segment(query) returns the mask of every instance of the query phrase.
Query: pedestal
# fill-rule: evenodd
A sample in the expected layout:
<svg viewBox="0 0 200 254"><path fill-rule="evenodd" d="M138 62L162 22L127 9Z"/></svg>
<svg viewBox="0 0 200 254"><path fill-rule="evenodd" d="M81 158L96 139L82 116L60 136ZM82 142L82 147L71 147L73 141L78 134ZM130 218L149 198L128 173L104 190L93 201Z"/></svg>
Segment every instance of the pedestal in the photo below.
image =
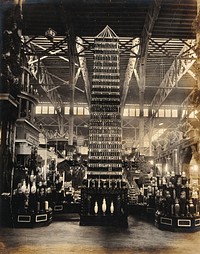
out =
<svg viewBox="0 0 200 254"><path fill-rule="evenodd" d="M117 189L105 188L83 188L81 191L81 202L80 221L80 225L83 226L87 225L94 226L123 226L127 227L128 225L127 219L128 215L127 189L123 189L115 188Z"/></svg>

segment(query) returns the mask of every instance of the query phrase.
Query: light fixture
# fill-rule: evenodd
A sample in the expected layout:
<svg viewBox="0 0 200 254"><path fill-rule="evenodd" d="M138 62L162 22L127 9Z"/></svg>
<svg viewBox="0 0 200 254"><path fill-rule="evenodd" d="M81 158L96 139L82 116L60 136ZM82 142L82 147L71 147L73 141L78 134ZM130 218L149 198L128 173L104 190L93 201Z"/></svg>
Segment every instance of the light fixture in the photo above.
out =
<svg viewBox="0 0 200 254"><path fill-rule="evenodd" d="M50 40L54 40L52 39L56 36L57 32L51 28L48 28L48 29L45 33L46 38Z"/></svg>
<svg viewBox="0 0 200 254"><path fill-rule="evenodd" d="M160 124L159 122L159 126L162 126L163 125L162 121Z"/></svg>

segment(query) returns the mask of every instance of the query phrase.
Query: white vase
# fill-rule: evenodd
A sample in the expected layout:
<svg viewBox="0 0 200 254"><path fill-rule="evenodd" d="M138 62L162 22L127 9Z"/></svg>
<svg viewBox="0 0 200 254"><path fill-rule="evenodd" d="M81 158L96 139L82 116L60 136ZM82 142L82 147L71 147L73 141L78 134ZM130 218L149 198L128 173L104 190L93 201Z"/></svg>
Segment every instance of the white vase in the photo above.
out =
<svg viewBox="0 0 200 254"><path fill-rule="evenodd" d="M98 204L96 200L94 208L95 215L96 214L98 213Z"/></svg>
<svg viewBox="0 0 200 254"><path fill-rule="evenodd" d="M30 182L33 182L35 177L32 169L30 177Z"/></svg>
<svg viewBox="0 0 200 254"><path fill-rule="evenodd" d="M48 201L45 201L45 209L47 212L49 208L49 204Z"/></svg>
<svg viewBox="0 0 200 254"><path fill-rule="evenodd" d="M112 200L110 208L111 215L112 214L114 213L114 205Z"/></svg>
<svg viewBox="0 0 200 254"><path fill-rule="evenodd" d="M26 189L26 193L29 194L31 189L30 184L29 182Z"/></svg>
<svg viewBox="0 0 200 254"><path fill-rule="evenodd" d="M26 181L24 179L21 189L22 193L25 193L26 189Z"/></svg>
<svg viewBox="0 0 200 254"><path fill-rule="evenodd" d="M102 212L105 213L106 211L107 206L106 205L106 200L107 199L103 198L102 208Z"/></svg>
<svg viewBox="0 0 200 254"><path fill-rule="evenodd" d="M180 209L180 205L178 200L176 197L175 202L174 208L175 212L175 216L179 216Z"/></svg>
<svg viewBox="0 0 200 254"><path fill-rule="evenodd" d="M36 193L36 185L35 181L34 181L31 188L31 193L34 194Z"/></svg>

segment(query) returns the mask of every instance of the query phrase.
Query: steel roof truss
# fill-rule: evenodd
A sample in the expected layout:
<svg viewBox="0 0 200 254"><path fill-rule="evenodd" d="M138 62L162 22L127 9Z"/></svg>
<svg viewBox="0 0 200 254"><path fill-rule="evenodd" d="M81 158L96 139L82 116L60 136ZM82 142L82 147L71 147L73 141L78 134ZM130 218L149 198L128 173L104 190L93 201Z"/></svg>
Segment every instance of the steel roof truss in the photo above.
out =
<svg viewBox="0 0 200 254"><path fill-rule="evenodd" d="M94 43L91 43L89 42L84 38L80 36L78 37L81 39L77 39L76 42L82 49L78 54L79 55L83 52L87 50L88 51L92 51L93 53ZM85 41L85 45L84 43Z"/></svg>
<svg viewBox="0 0 200 254"><path fill-rule="evenodd" d="M130 56L127 67L126 69L124 82L123 87L122 97L121 102L122 113L123 115L123 111L127 95L129 87L130 82L132 77L132 75L134 71L136 62L136 58L134 57L133 59L133 53L131 50ZM138 46L134 47L133 48L133 49L136 55L138 54L139 50L138 38L135 39L134 38L132 42L133 46L136 45Z"/></svg>
<svg viewBox="0 0 200 254"><path fill-rule="evenodd" d="M60 48L59 50L53 51L49 51L49 53L48 51L49 55L43 56L40 58L39 58L32 63L34 63L38 61L40 60L38 59L42 60L46 58L51 55L51 56L54 55L56 56L56 54L61 52ZM31 42L31 44L43 50L44 51L47 49L42 46L34 42ZM69 59L65 57L59 55L58 57L63 60L69 62ZM67 46L62 49L64 49L68 48Z"/></svg>
<svg viewBox="0 0 200 254"><path fill-rule="evenodd" d="M151 105L154 110L155 110L154 115L158 110L169 94L172 90L177 84L177 83L188 71L191 68L195 61L196 55L194 51L190 46L189 50L187 45L185 45L180 52L178 56L173 62L170 68L169 69L166 73L159 87L163 87L167 89L158 89L152 101ZM182 55L186 52L192 57L192 59L186 58L188 59L182 59L178 57ZM191 45L193 45L195 40L191 40L187 42Z"/></svg>
<svg viewBox="0 0 200 254"><path fill-rule="evenodd" d="M90 84L88 71L87 66L86 59L84 55L84 51L82 54L82 56L78 56L80 67L80 68L84 82L85 86L86 95L88 103L89 106L90 104ZM77 52L79 53L83 51L84 50L83 46L80 45L83 45L83 40L79 37L76 38L77 43L76 44Z"/></svg>
<svg viewBox="0 0 200 254"><path fill-rule="evenodd" d="M165 42L160 44L161 43L156 42L154 39L150 38L150 45L155 48L155 52L156 51L162 52L165 56L169 57L173 57L171 53L165 48L163 46L171 40L171 39L166 40Z"/></svg>

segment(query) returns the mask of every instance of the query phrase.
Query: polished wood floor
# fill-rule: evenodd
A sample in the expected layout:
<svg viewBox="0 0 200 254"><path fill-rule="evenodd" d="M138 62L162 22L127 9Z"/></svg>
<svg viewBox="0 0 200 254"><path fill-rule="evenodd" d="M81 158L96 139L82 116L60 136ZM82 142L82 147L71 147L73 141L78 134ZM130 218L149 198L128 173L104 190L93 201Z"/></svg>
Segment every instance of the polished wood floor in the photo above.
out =
<svg viewBox="0 0 200 254"><path fill-rule="evenodd" d="M147 221L129 216L129 226L125 229L121 228L109 227L83 226L79 226L78 216L74 215L69 218L69 214L64 221L55 221L47 227L29 229L15 228L1 228L0 235L0 254L72 254L70 253L84 254L92 253L97 254L125 254L145 254L149 253L156 254L196 254L200 253L200 232L190 233L182 233L162 231L158 229L153 225L153 221Z"/></svg>

